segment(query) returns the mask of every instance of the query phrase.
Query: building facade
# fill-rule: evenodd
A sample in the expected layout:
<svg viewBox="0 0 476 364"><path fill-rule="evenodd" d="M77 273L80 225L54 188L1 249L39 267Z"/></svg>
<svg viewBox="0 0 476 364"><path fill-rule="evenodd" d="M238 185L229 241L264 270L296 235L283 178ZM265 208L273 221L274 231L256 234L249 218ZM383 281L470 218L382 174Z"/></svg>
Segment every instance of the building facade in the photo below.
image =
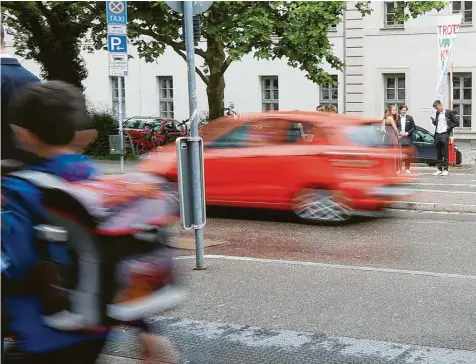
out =
<svg viewBox="0 0 476 364"><path fill-rule="evenodd" d="M265 110L314 110L318 104L331 104L336 106L339 112L377 117L381 117L387 104L406 104L418 125L433 130L430 118L435 113L431 106L436 96L436 88L439 75L438 62L437 15L450 14L450 8L429 13L403 23L395 21L393 12L394 2L373 1L373 14L363 17L355 8L355 2L350 2L343 22L329 30L329 36L334 46L335 54L346 62L345 72L338 72L324 64L324 68L337 80L338 86L329 85L319 86L309 81L301 71L288 67L285 60L268 61L255 59L250 55L246 56L239 62L232 63L226 74L225 104L233 103L237 112L249 112ZM123 85L123 111L126 116L158 115L182 120L188 118L187 67L182 58L170 48L152 64L139 59L136 49L130 47L129 73ZM453 48L454 80L454 105L460 120L460 125L455 134L459 145L464 149L476 149L476 92L476 36L475 3L471 1L453 1L453 13L462 12L463 21ZM104 50L93 53L83 53L89 73L84 83L88 100L94 107L115 108L119 107L117 80L108 76L108 54ZM197 97L199 110L208 110L205 84L197 77ZM23 65L38 75L40 66L31 61L24 61ZM11 39L6 46L13 47ZM449 104L449 90L448 96L444 101ZM198 66L201 60L197 55Z"/></svg>

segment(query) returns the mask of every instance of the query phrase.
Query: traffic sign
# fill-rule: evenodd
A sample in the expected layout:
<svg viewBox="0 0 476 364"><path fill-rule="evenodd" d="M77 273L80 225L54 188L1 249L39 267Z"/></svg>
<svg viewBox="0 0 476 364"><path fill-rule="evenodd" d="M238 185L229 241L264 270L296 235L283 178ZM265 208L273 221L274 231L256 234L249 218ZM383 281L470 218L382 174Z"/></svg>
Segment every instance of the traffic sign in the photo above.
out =
<svg viewBox="0 0 476 364"><path fill-rule="evenodd" d="M118 35L127 35L127 25L123 24L108 24L107 27L107 34Z"/></svg>
<svg viewBox="0 0 476 364"><path fill-rule="evenodd" d="M109 56L109 75L112 76L120 76L118 77L127 76L128 74L128 55L125 53L110 53Z"/></svg>
<svg viewBox="0 0 476 364"><path fill-rule="evenodd" d="M108 42L108 51L111 53L127 53L128 51L128 47L127 36L123 35L109 35L107 36Z"/></svg>
<svg viewBox="0 0 476 364"><path fill-rule="evenodd" d="M109 24L127 24L127 1L106 1L106 22Z"/></svg>
<svg viewBox="0 0 476 364"><path fill-rule="evenodd" d="M210 8L213 3L213 1L193 1L193 9L192 11L193 15L198 15L204 12ZM173 10L180 14L183 14L183 1L165 1L166 4Z"/></svg>

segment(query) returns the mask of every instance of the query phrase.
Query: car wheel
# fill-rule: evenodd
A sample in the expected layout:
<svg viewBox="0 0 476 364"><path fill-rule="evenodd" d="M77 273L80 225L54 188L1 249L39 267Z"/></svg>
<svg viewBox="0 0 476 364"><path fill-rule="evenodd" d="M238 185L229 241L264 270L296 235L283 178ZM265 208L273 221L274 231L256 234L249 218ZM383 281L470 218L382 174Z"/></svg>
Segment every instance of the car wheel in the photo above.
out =
<svg viewBox="0 0 476 364"><path fill-rule="evenodd" d="M349 221L353 215L353 210L345 204L345 199L340 196L337 192L325 189L306 188L300 191L293 200L293 212L301 220L309 222L330 223L343 223Z"/></svg>

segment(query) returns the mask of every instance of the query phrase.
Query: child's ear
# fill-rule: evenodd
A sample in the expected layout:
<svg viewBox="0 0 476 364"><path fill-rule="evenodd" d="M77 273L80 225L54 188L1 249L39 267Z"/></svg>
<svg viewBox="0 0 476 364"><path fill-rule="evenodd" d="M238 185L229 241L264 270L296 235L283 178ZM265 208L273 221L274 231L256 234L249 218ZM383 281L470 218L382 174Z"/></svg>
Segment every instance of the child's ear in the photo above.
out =
<svg viewBox="0 0 476 364"><path fill-rule="evenodd" d="M75 136L73 140L70 144L72 146L76 148L81 148L85 147L96 139L97 135L97 130L93 129L87 129L89 130L77 131L75 134Z"/></svg>
<svg viewBox="0 0 476 364"><path fill-rule="evenodd" d="M11 124L11 127L16 137L21 144L22 145L28 149L33 149L37 147L40 142L40 141L36 135L27 129L24 128L13 124Z"/></svg>

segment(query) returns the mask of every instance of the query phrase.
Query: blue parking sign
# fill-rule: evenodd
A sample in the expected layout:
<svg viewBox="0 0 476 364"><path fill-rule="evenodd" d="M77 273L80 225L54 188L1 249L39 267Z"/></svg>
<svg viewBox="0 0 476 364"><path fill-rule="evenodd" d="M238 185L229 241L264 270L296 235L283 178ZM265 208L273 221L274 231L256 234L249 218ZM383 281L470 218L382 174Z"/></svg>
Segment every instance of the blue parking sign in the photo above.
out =
<svg viewBox="0 0 476 364"><path fill-rule="evenodd" d="M109 24L127 24L127 1L106 1L106 22Z"/></svg>
<svg viewBox="0 0 476 364"><path fill-rule="evenodd" d="M109 35L107 36L108 42L108 52L115 53L127 53L128 51L128 47L127 36L125 35Z"/></svg>

